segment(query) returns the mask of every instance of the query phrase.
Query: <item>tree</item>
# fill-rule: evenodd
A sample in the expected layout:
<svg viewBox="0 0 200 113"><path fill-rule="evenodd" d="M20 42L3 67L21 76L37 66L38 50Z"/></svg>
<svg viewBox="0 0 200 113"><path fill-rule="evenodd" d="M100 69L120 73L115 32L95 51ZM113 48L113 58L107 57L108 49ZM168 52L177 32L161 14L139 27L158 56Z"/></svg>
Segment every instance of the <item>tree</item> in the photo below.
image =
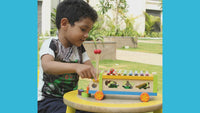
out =
<svg viewBox="0 0 200 113"><path fill-rule="evenodd" d="M119 31L119 19L121 18L123 20L125 19L127 11L128 6L126 0L99 0L100 3L99 8L101 12L101 14L104 14L102 15L107 14L105 13L109 11L108 10L112 9L115 14L114 13L115 17L115 33L117 34Z"/></svg>
<svg viewBox="0 0 200 113"><path fill-rule="evenodd" d="M115 2L115 20L116 30L115 30L117 34L119 30L119 17L120 17L124 20L126 16L125 14L127 13L127 6L128 8L126 1L127 0L114 0Z"/></svg>

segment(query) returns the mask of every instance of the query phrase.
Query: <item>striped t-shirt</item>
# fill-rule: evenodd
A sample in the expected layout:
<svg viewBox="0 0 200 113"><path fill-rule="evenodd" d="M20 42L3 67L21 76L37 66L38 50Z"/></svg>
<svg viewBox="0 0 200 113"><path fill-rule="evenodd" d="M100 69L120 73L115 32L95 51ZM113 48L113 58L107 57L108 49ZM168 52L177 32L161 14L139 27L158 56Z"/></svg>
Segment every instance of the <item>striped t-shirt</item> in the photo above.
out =
<svg viewBox="0 0 200 113"><path fill-rule="evenodd" d="M38 101L42 100L45 97L60 97L62 98L64 94L65 93L69 91L76 90L78 86L77 82L78 84L79 77L77 73L68 73L60 75L50 75L44 72L41 66L41 57L46 54L52 55L53 56L55 61L63 62L68 63L83 63L88 60L89 60L89 58L83 45L82 45L79 47L74 46L66 48L62 45L58 38L57 37L55 38L51 38L44 41L39 52L40 60L39 75L38 94Z"/></svg>

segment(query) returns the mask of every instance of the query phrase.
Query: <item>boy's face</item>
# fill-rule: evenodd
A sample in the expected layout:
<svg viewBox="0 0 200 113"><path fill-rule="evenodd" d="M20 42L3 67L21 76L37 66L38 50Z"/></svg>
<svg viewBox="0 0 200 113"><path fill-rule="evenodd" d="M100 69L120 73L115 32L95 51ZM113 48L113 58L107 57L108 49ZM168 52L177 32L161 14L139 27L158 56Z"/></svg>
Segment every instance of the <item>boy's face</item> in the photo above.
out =
<svg viewBox="0 0 200 113"><path fill-rule="evenodd" d="M82 43L86 40L87 37L88 39L88 34L90 30L91 30L94 23L93 22L90 18L84 18L86 19L81 19L81 20L74 23L74 26L71 26L69 23L69 21L66 25L66 27L63 27L64 29L64 34L63 32L64 40L66 42L63 42L69 46L74 45L78 47L80 47ZM62 26L61 24L61 29L62 27Z"/></svg>

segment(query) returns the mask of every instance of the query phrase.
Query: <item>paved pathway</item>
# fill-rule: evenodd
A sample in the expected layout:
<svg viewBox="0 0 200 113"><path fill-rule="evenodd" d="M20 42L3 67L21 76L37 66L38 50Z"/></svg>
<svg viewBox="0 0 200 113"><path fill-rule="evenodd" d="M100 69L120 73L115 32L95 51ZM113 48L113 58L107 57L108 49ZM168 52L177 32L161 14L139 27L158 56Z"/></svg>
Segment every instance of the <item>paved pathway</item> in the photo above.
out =
<svg viewBox="0 0 200 113"><path fill-rule="evenodd" d="M135 62L149 64L155 65L162 66L162 55L158 54L149 53L139 52L134 52L122 50L117 50L116 53L116 57L118 60L122 60Z"/></svg>

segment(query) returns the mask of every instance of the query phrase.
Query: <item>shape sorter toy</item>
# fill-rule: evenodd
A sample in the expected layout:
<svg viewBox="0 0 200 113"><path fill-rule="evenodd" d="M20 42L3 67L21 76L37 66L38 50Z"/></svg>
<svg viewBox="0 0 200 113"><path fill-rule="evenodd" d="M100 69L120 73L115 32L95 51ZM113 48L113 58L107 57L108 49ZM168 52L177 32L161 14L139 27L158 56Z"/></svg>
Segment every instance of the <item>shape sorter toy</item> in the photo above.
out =
<svg viewBox="0 0 200 113"><path fill-rule="evenodd" d="M142 70L138 74L136 70L134 73L134 75L132 70L131 69L128 74L127 72L128 72L127 70L121 71L123 70L119 70L118 72L114 69L110 69L109 71L101 72L99 76L98 75L98 80L94 80L94 79L90 82L87 88L86 92L82 91L82 94L85 98L87 94L89 95L93 94L96 100L101 100L107 95L136 95L140 96L140 100L143 102L148 102L150 98L150 96L157 96L157 83L158 79L157 75L150 74L146 71L145 75ZM79 89L79 95L81 93Z"/></svg>
<svg viewBox="0 0 200 113"><path fill-rule="evenodd" d="M152 96L157 96L157 75L148 75L143 76L139 75L135 76L136 75L131 76L127 74L128 75L121 75L117 74L113 75L109 75L105 73L101 73L98 80L96 82L93 78L93 81L90 82L88 87L87 90L88 94L94 94L94 97L98 100L102 100L104 96L109 95L139 95L142 102L148 102L151 95Z"/></svg>

